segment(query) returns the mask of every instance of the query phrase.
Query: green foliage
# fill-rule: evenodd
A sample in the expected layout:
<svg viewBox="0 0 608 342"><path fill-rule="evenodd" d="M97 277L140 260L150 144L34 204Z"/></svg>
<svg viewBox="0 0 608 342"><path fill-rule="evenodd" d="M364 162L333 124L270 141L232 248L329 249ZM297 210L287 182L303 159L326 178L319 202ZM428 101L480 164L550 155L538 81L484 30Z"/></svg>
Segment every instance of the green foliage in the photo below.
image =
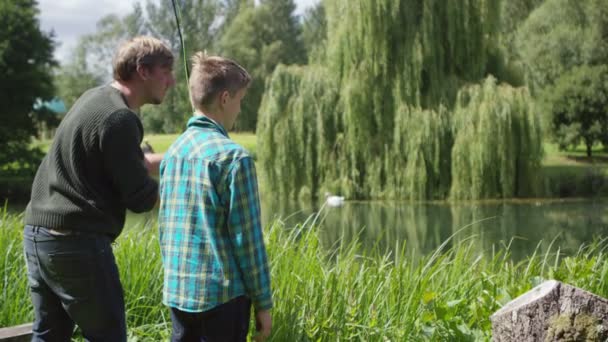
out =
<svg viewBox="0 0 608 342"><path fill-rule="evenodd" d="M453 142L451 127L450 115L443 106L436 110L423 110L419 108L412 108L402 105L396 112L393 145L386 159L387 167L387 197L419 200L447 198L451 182L451 150Z"/></svg>
<svg viewBox="0 0 608 342"><path fill-rule="evenodd" d="M36 132L36 116L32 115L33 106L37 98L48 100L53 96L52 69L56 64L53 55L54 44L52 35L41 31L39 26L37 2L33 0L0 0L0 21L2 25L0 32L0 68L2 75L0 82L0 102L2 106L0 113L0 165L4 165L8 162L13 162L16 154L26 154L20 156L26 158L37 154L28 150L29 140Z"/></svg>
<svg viewBox="0 0 608 342"><path fill-rule="evenodd" d="M577 66L604 63L608 58L608 2L601 0L548 0L531 13L529 17L519 29L517 33L516 44L522 59L526 65L530 84L541 89L553 84L563 73Z"/></svg>
<svg viewBox="0 0 608 342"><path fill-rule="evenodd" d="M538 171L542 157L540 124L526 89L515 89L508 86L497 86L495 78L488 78L483 85L477 85L465 88L460 92L454 113L454 129L455 139L452 154L452 163L453 181L451 191L451 198L462 199L529 197L539 193L539 184Z"/></svg>
<svg viewBox="0 0 608 342"><path fill-rule="evenodd" d="M112 70L111 63L117 47L125 40L137 35L145 33L144 16L140 3L135 3L132 12L122 17L115 14L106 15L97 22L97 32L80 37L76 46L71 52L70 59L61 66L54 79L59 97L64 101L68 110L82 94L86 90L100 85L112 79Z"/></svg>
<svg viewBox="0 0 608 342"><path fill-rule="evenodd" d="M163 0L159 2L148 2L146 9L147 14L146 27L150 33L168 43L175 56L174 69L176 84L167 94L161 105L149 106L142 107L142 120L146 129L155 133L174 133L183 131L187 120L191 117L192 112L186 80L186 74L184 64L184 58L175 21L171 0ZM194 52L202 50L213 51L215 44L215 38L218 28L213 24L220 11L220 3L215 0L178 0L177 3L179 7L180 22L182 27L184 42L186 46L186 61Z"/></svg>
<svg viewBox="0 0 608 342"><path fill-rule="evenodd" d="M242 6L248 6L251 2L251 0L222 0L220 5L221 9L220 12L222 23L221 21L221 26L220 31L222 32L228 27L229 27L233 20L237 15L241 9Z"/></svg>
<svg viewBox="0 0 608 342"><path fill-rule="evenodd" d="M264 90L265 81L279 63L288 64L302 63L306 61L304 46L300 39L300 24L294 15L295 5L293 0L263 0L257 6L252 2L242 2L239 8L239 12L226 29L219 43L219 50L222 55L233 59L247 69L253 77L253 81L243 102L242 110L236 123L236 130L247 130L251 131L256 129L258 112Z"/></svg>
<svg viewBox="0 0 608 342"><path fill-rule="evenodd" d="M514 35L519 27L529 16L534 10L543 4L547 0L511 0L501 2L501 31L506 37L508 41L514 38Z"/></svg>
<svg viewBox="0 0 608 342"><path fill-rule="evenodd" d="M325 192L340 193L350 198L445 199L450 193L453 174L469 172L462 163L452 163L454 143L453 112L458 92L466 83L481 81L488 72L502 77L507 69L493 40L498 33L499 2L470 0L463 6L457 1L361 1L354 5L338 0L324 2L327 18L327 52L312 57L314 64L302 70L277 69L269 84L260 111L259 141L267 146L260 149L260 159L279 195L298 198L301 192L315 197ZM505 87L500 91L501 105L496 111L510 108L508 131L500 127L489 131L506 135L494 139L513 140L508 157L524 154L532 165L540 160L540 143L535 116L523 102L531 99ZM534 176L522 157L512 161L522 175L515 176L518 182L506 181L504 193L530 194ZM487 183L503 176L494 168L494 174L477 174ZM498 149L490 145L480 147L486 155ZM490 191L482 196L503 196L501 192ZM494 84L487 93L494 92L500 92ZM294 79L286 87L281 81L287 79ZM480 119L490 119L485 115L478 115Z"/></svg>
<svg viewBox="0 0 608 342"><path fill-rule="evenodd" d="M124 40L143 34L150 34L166 42L175 55L174 71L176 78L176 85L168 93L161 105L142 107L142 121L147 132L156 133L173 133L182 131L187 120L192 114L186 81L183 53L178 34L171 0L165 0L157 2L148 2L145 11L139 3L134 4L132 11L121 16L112 14L104 17L97 23L97 31L92 34L81 37L70 62L62 67L55 80L60 94L69 105L86 89L111 79L111 62L117 47ZM218 31L216 20L220 12L220 2L215 0L178 0L180 18L188 57L195 51L213 49Z"/></svg>
<svg viewBox="0 0 608 342"><path fill-rule="evenodd" d="M59 98L63 100L68 110L85 90L102 84L107 75L103 75L100 70L92 70L87 61L88 40L85 38L81 38L73 52L71 59L67 64L62 65L60 69L55 76L55 83Z"/></svg>
<svg viewBox="0 0 608 342"><path fill-rule="evenodd" d="M322 0L306 10L302 20L302 41L310 58L311 55L320 55L324 52L327 38L327 21L324 1Z"/></svg>
<svg viewBox="0 0 608 342"><path fill-rule="evenodd" d="M303 74L301 67L288 67L279 65L269 81L261 107L258 129L270 132L263 136L258 135L258 151L264 155L286 156L295 154L304 156L306 146L300 137L289 133L295 131L292 127L296 124L293 120L298 118L289 115L295 105L293 96L299 88ZM267 179L283 179L283 182L270 182L270 186L273 192L278 192L283 197L297 198L299 189L303 186L304 179L300 174L306 170L303 166L304 160L291 161L284 158L273 163L268 159L264 159L261 164ZM298 132L305 135L306 130Z"/></svg>
<svg viewBox="0 0 608 342"><path fill-rule="evenodd" d="M599 142L608 143L608 65L600 66L582 66L574 69L560 77L555 84L547 93L547 100L550 104L551 122L552 131L561 149L571 146L575 146L582 142L587 148L587 156L591 157L593 145Z"/></svg>

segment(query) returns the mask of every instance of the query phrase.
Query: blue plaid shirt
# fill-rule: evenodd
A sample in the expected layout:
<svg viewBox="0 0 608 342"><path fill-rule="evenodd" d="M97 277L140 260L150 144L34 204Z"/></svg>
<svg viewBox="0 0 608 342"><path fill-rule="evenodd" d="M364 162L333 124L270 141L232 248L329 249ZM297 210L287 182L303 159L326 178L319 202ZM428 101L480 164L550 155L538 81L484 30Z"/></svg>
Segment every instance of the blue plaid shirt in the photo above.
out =
<svg viewBox="0 0 608 342"><path fill-rule="evenodd" d="M174 142L165 155L160 167L160 201L159 220L160 244L164 268L163 304L188 312L204 312L241 295L248 295L257 310L270 309L272 305L269 270L262 232L257 183L254 161L246 150L231 140L223 127L208 117L196 116L189 120L186 131Z"/></svg>

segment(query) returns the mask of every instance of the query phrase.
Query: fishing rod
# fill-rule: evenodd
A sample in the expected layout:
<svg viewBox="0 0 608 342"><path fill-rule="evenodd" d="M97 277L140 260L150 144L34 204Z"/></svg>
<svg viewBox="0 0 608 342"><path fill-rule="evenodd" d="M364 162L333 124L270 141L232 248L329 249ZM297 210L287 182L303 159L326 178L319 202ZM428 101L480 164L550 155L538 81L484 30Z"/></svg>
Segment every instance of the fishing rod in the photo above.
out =
<svg viewBox="0 0 608 342"><path fill-rule="evenodd" d="M179 8L179 4L176 3L176 0L171 0L173 8L175 18L182 51L183 62L185 71L186 81L186 88L189 94L189 80L190 72L187 59L187 55L180 22L180 18L181 8Z"/></svg>

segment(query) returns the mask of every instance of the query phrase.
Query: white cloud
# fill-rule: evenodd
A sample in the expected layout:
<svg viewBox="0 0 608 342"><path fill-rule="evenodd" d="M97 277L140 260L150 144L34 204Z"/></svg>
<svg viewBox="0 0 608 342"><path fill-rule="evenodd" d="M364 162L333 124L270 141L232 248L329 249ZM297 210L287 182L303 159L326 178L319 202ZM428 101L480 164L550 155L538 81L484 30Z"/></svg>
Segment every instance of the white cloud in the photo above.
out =
<svg viewBox="0 0 608 342"><path fill-rule="evenodd" d="M40 16L41 28L45 31L55 31L56 41L60 44L55 51L56 58L61 62L65 61L74 47L79 37L83 35L95 32L96 24L99 19L109 14L125 14L129 13L135 3L140 2L137 0L39 0ZM304 9L318 2L320 0L295 0L297 7L296 13L303 13Z"/></svg>
<svg viewBox="0 0 608 342"><path fill-rule="evenodd" d="M129 0L39 0L40 16L41 28L45 31L54 31L57 42L60 44L55 52L57 59L61 62L65 60L75 45L80 36L94 32L96 27L96 22L103 17L109 14L116 13L128 13L136 1Z"/></svg>

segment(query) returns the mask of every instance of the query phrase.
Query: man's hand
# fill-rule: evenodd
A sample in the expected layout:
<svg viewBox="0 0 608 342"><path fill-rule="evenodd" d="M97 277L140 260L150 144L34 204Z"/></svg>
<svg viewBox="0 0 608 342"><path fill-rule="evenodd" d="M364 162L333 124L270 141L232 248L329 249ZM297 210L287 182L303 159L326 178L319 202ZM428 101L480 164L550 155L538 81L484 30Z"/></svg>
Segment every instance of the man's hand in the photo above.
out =
<svg viewBox="0 0 608 342"><path fill-rule="evenodd" d="M144 162L146 167L148 171L151 175L158 175L159 173L159 167L164 155L165 154L159 153L148 153L144 154Z"/></svg>
<svg viewBox="0 0 608 342"><path fill-rule="evenodd" d="M254 341L259 342L265 341L269 337L271 330L272 324L272 320L270 310L263 310L259 311L256 311L255 315L256 321L256 330L257 332L255 336L253 337Z"/></svg>

